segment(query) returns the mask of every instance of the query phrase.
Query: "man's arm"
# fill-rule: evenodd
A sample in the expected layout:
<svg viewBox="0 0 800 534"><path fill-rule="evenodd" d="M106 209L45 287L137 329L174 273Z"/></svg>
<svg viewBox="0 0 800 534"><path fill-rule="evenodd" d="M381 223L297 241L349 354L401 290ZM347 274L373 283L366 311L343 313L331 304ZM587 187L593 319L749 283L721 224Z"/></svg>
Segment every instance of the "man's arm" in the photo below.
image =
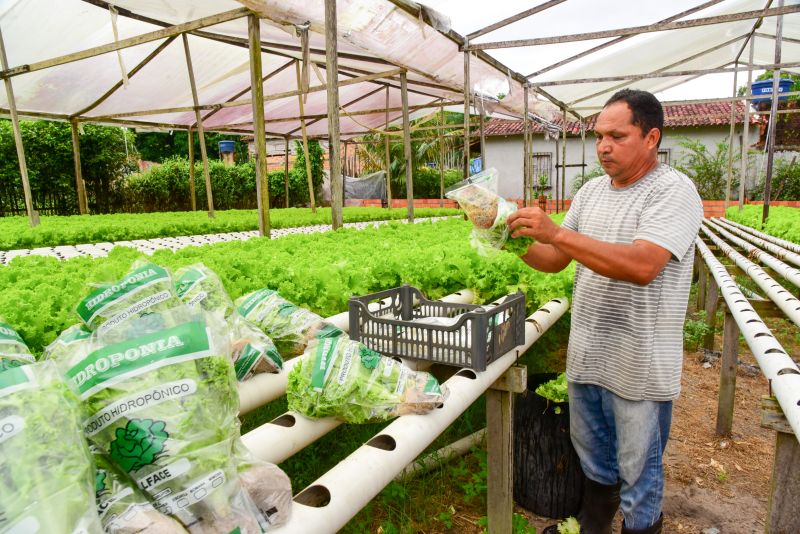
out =
<svg viewBox="0 0 800 534"><path fill-rule="evenodd" d="M539 208L524 208L509 216L508 223L513 237L526 236L536 239L538 243L531 247L523 259L534 268L548 272L556 272L560 265L562 270L570 259L574 259L593 271L607 277L643 285L648 284L657 277L671 257L671 253L664 248L648 241L638 240L630 244L617 244L601 241L557 225Z"/></svg>

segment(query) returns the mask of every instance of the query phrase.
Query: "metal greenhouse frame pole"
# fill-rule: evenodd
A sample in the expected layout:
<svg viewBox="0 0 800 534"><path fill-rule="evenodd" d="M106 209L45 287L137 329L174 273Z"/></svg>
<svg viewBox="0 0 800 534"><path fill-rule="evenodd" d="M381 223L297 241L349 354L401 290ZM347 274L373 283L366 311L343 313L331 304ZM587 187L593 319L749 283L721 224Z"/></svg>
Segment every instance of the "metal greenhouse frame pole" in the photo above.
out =
<svg viewBox="0 0 800 534"><path fill-rule="evenodd" d="M408 94L407 89L406 72L400 74L401 84L401 97L403 109L403 135L404 151L407 198L407 217L410 223L414 221L413 173L413 168L412 153L410 135L410 124L408 106Z"/></svg>
<svg viewBox="0 0 800 534"><path fill-rule="evenodd" d="M563 107L563 115L562 142L561 183L560 199L557 199L556 212L559 213L564 210L566 172L566 156L567 134L567 109Z"/></svg>
<svg viewBox="0 0 800 534"><path fill-rule="evenodd" d="M4 81L12 124L22 183L27 214L29 218L30 227L36 227L39 223L38 212L34 212L23 144L12 84L10 78L6 77ZM0 31L0 59L4 71L8 69L5 47L1 30Z"/></svg>
<svg viewBox="0 0 800 534"><path fill-rule="evenodd" d="M775 49L774 54L776 67L773 71L773 80L771 104L769 120L767 145L768 149L767 162L765 173L764 200L761 223L764 224L769 214L769 210L774 158L774 150L776 138L778 104L781 55L781 48L783 21L783 17L779 16L776 21L776 28ZM779 8L783 8L784 0L778 0Z"/></svg>
<svg viewBox="0 0 800 534"><path fill-rule="evenodd" d="M299 90L302 86L300 62L295 60L296 75L299 92L297 94L301 125L303 151L304 149L305 170L309 192L309 196L312 213L316 213L316 206L311 167L309 154L308 141L303 100L304 96L302 90Z"/></svg>
<svg viewBox="0 0 800 534"><path fill-rule="evenodd" d="M728 150L727 167L726 194L725 192L724 208L726 212L730 204L731 189L733 174L733 147L735 131L737 101L732 101L731 104L729 142ZM737 68L733 74L733 83L732 96L737 97L738 67L738 61L734 64ZM746 130L747 126L745 123L744 127ZM746 106L750 104L745 102Z"/></svg>
<svg viewBox="0 0 800 534"><path fill-rule="evenodd" d="M329 137L329 157L331 192L332 226L334 230L343 227L343 181L340 157L340 136L339 91L336 82L338 70L338 44L336 0L325 0L325 28L327 95L328 125Z"/></svg>
<svg viewBox="0 0 800 534"><path fill-rule="evenodd" d="M73 158L75 171L76 187L79 212L82 215L86 215L88 212L85 185L82 175L81 159L80 154L79 127L77 119L70 120L72 140Z"/></svg>
<svg viewBox="0 0 800 534"><path fill-rule="evenodd" d="M524 108L523 117L523 206L527 206L532 205L531 191L530 182L531 178L530 173L529 134L528 128L529 124L528 101L529 88L526 82L523 87L523 110Z"/></svg>
<svg viewBox="0 0 800 534"><path fill-rule="evenodd" d="M445 155L443 131L445 119L444 105L440 109L440 122L438 132L438 140L440 160L439 159L440 179L440 207L444 207L444 195L445 173L444 164L445 166Z"/></svg>
<svg viewBox="0 0 800 534"><path fill-rule="evenodd" d="M208 209L208 218L214 218L214 210L213 199L207 154L204 135L204 131L201 117L197 92L187 35L184 33L182 36L192 96L195 109L196 124L201 152L207 197Z"/></svg>
<svg viewBox="0 0 800 534"><path fill-rule="evenodd" d="M270 207L266 144L264 120L263 83L262 62L260 40L260 20L257 15L251 13L248 17L248 36L250 44L250 60L251 88L253 116L253 129L256 154L256 180L259 232L260 236L270 238L270 218L269 211Z"/></svg>

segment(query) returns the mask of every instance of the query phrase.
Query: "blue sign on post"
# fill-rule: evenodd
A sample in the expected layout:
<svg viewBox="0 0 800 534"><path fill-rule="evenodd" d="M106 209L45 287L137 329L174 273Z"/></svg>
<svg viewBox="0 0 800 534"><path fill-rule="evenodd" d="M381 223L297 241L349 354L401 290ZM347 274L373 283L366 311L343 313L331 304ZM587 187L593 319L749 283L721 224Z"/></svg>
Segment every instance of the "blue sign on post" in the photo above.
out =
<svg viewBox="0 0 800 534"><path fill-rule="evenodd" d="M476 174L482 171L482 159L480 156L470 160L470 175Z"/></svg>

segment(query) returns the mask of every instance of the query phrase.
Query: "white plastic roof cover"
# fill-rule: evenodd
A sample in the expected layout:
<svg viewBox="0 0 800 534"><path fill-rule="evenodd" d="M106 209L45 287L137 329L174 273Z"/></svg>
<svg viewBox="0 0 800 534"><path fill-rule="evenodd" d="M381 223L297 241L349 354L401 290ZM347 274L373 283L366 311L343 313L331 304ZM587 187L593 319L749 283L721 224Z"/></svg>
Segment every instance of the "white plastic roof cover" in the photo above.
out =
<svg viewBox="0 0 800 534"><path fill-rule="evenodd" d="M651 73L660 70L675 71L713 69L732 65L742 48L745 38L753 29L756 19L738 21L634 35L602 50L529 78L532 83ZM778 0L615 0L611 2L599 2L595 0L566 0L512 24L473 39L470 44L561 36L651 25L695 8L702 8L676 20L690 20L778 7ZM598 111L616 88L626 86L657 92L691 80L693 75L622 82L587 83L541 87L550 94L586 116ZM426 4L452 17L453 30L466 35L528 9L548 3L542 0L527 2L512 1L491 3L490 9L483 0L423 0ZM488 54L524 76L546 69L552 65L615 39L605 38L556 44L485 50ZM766 17L756 31L754 64L774 64L775 40L776 26L777 17ZM783 15L782 63L800 63L800 13ZM723 92L714 97L732 97L732 83L726 83ZM746 85L747 72L739 72L738 85ZM800 0L783 0L786 7L800 5ZM743 65L748 61L748 49L739 57ZM472 16L476 9L486 14L482 17Z"/></svg>
<svg viewBox="0 0 800 534"><path fill-rule="evenodd" d="M249 8L261 14L262 58L266 97L298 89L294 60L302 55L295 25L310 23L310 87L325 83L324 1L318 0L241 0L113 0L116 16L109 9L111 2L93 0L0 0L0 24L10 69L43 61L237 9ZM161 128L185 128L196 122L182 37L164 38L96 56L43 69L19 73L11 77L17 108L22 116L66 119L76 116L97 122ZM395 4L384 0L337 0L339 80L401 68L408 69L409 103L411 107L442 102L463 102L464 61L457 42ZM245 105L202 110L204 128L235 132L252 133L252 122L247 17L243 17L196 30L187 35L200 106L218 104L232 100L246 100ZM503 97L499 112L508 116L522 116L523 96L521 81L512 79L506 69L475 57L470 61L473 86ZM399 75L386 80L367 81L339 88L342 112L385 109L388 86L389 108L401 108ZM299 107L297 95L268 100L265 104L267 134L300 136ZM326 137L328 133L326 91L310 92L304 106L310 136ZM340 117L340 130L344 138L384 127L386 116L381 112ZM98 99L160 47L161 51L99 105ZM555 108L530 94L529 109L548 119ZM0 92L0 109L7 114L8 103L5 92ZM390 112L390 123L401 117L400 109ZM448 21L436 21L439 28Z"/></svg>

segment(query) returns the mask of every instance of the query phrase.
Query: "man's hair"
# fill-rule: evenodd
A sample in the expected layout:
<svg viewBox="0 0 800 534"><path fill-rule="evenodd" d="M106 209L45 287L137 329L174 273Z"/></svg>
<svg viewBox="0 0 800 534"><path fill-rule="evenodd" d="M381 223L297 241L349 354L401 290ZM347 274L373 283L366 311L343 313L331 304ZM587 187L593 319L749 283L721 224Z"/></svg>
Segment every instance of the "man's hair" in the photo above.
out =
<svg viewBox="0 0 800 534"><path fill-rule="evenodd" d="M658 144L659 147L663 134L664 117L662 105L652 93L643 90L627 89L622 89L614 94L605 104L604 108L616 102L625 102L632 111L632 124L639 126L644 136L653 128L657 128L660 134Z"/></svg>

